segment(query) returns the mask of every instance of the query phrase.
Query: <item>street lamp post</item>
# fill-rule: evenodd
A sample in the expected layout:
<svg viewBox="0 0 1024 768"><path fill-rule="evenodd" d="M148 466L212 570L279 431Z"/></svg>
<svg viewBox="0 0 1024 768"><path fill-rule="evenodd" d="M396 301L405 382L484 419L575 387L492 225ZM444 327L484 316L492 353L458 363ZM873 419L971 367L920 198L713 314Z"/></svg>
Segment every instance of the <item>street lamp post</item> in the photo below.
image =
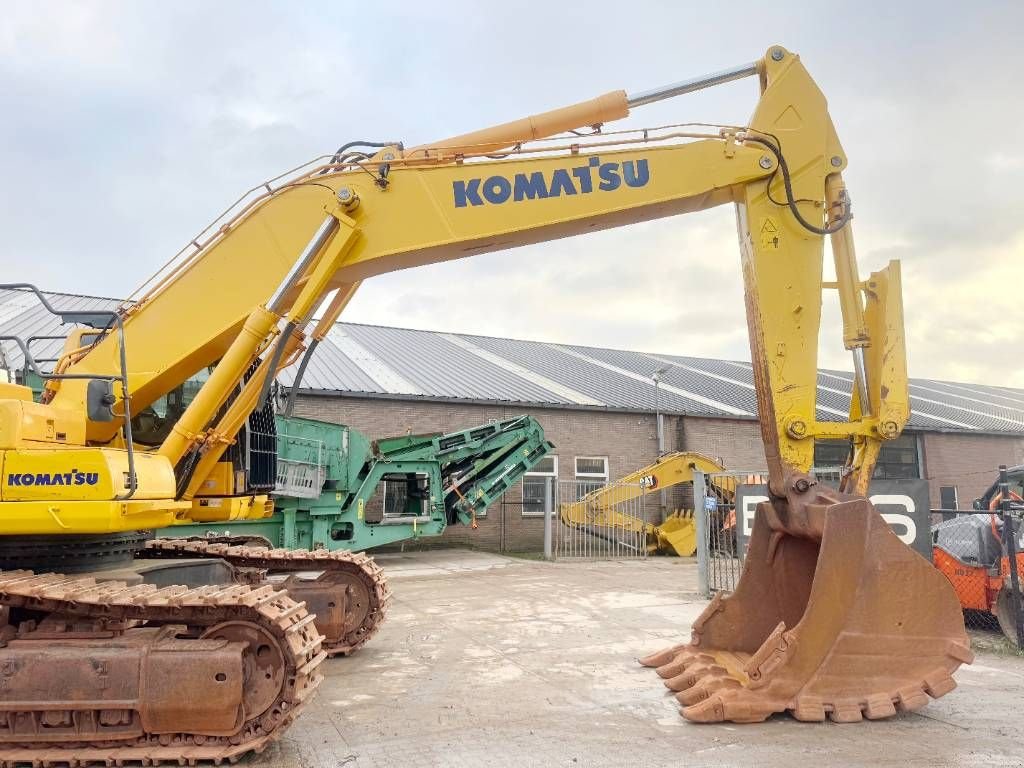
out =
<svg viewBox="0 0 1024 768"><path fill-rule="evenodd" d="M660 457L665 454L664 425L663 415L661 411L660 396L660 384L662 376L669 370L667 366L655 371L652 375L652 379L654 384L655 402L656 429L658 456ZM666 492L663 488L659 493L659 502L661 517L663 523L667 513L667 497Z"/></svg>
<svg viewBox="0 0 1024 768"><path fill-rule="evenodd" d="M661 412L660 397L660 384L662 376L668 371L668 367L664 367L657 370L652 374L652 378L654 385L657 445L659 456L665 453L663 416Z"/></svg>

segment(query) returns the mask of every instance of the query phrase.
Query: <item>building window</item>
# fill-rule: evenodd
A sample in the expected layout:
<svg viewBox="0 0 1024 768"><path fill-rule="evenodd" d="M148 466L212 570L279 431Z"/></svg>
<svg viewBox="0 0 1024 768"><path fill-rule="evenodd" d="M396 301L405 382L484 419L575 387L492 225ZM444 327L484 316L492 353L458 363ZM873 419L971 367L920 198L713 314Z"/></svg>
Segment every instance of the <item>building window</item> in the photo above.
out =
<svg viewBox="0 0 1024 768"><path fill-rule="evenodd" d="M554 455L548 455L539 461L529 472L525 473L522 482L522 514L527 517L534 516L543 516L549 509L549 505L555 505L557 495L558 457ZM547 492L550 484L550 494Z"/></svg>
<svg viewBox="0 0 1024 768"><path fill-rule="evenodd" d="M577 482L577 497L607 485L609 476L608 469L608 457L575 457L575 478Z"/></svg>
<svg viewBox="0 0 1024 768"><path fill-rule="evenodd" d="M940 508L944 510L953 510L958 509L958 495L956 486L940 486L939 490L940 496Z"/></svg>
<svg viewBox="0 0 1024 768"><path fill-rule="evenodd" d="M917 434L903 434L898 439L882 442L878 460L873 475L873 479L914 479L921 478ZM818 440L815 444L814 458L815 468L842 467L847 461L849 453L849 443L844 440Z"/></svg>

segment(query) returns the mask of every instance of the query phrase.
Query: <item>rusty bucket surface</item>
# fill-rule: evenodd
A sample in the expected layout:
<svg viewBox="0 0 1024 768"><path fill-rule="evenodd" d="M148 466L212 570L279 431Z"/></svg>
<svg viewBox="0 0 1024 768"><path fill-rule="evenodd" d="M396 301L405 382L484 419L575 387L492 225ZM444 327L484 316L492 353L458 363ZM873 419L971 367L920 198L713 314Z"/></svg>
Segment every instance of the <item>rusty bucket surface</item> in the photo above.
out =
<svg viewBox="0 0 1024 768"><path fill-rule="evenodd" d="M789 710L797 720L847 722L888 717L900 710L915 710L956 687L951 673L973 659L958 602L947 580L922 557L900 541L866 498L806 507L807 519L795 526L770 501L759 505L741 578L733 595L717 595L693 625L691 642L641 658L640 663L655 668L683 706L682 715L695 722L761 722L773 713Z"/></svg>

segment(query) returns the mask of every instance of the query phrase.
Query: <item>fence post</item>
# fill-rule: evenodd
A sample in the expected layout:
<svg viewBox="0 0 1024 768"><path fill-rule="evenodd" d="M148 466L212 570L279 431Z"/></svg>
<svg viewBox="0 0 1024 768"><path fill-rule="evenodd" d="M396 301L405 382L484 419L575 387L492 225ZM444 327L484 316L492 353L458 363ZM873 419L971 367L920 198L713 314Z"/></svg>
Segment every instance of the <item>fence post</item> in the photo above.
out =
<svg viewBox="0 0 1024 768"><path fill-rule="evenodd" d="M552 546L553 505L552 481L553 477L545 477L545 499L544 522L544 558L549 561L553 559Z"/></svg>
<svg viewBox="0 0 1024 768"><path fill-rule="evenodd" d="M1017 560L1017 536L1015 523L1012 512L1012 501L1010 497L1008 472L1006 465L999 465L999 490L1001 497L1000 505L1003 519L1003 539L1005 543L1007 556L1009 560L1011 614L1015 625L1018 648L1024 649L1024 618L1021 601L1021 591Z"/></svg>
<svg viewBox="0 0 1024 768"><path fill-rule="evenodd" d="M709 570L709 542L706 505L706 491L705 474L697 469L693 469L693 488L695 533L697 541L697 552L698 592L704 598L710 597Z"/></svg>

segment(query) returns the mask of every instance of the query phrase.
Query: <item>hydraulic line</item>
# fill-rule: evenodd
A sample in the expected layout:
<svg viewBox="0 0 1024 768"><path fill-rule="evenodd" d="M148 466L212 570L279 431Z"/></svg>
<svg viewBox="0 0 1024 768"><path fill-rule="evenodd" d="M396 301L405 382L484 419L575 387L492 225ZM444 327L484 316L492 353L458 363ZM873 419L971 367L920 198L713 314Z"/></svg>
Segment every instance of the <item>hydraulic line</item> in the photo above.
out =
<svg viewBox="0 0 1024 768"><path fill-rule="evenodd" d="M819 227L812 224L805 219L798 209L796 200L793 193L790 172L784 156L779 147L768 140L757 136L747 135L743 141L760 144L769 150L775 157L782 175L786 197L786 204L799 224L813 233L820 235L830 235L842 229L852 218L852 204L848 197L845 210L842 216L830 225L826 227Z"/></svg>
<svg viewBox="0 0 1024 768"><path fill-rule="evenodd" d="M405 145L400 141L382 142L352 141L341 145L331 158L330 165L335 165L341 162L343 154L350 149L358 147L363 147L376 149L380 149L393 146L401 150ZM331 172L326 168L320 172L321 175Z"/></svg>

